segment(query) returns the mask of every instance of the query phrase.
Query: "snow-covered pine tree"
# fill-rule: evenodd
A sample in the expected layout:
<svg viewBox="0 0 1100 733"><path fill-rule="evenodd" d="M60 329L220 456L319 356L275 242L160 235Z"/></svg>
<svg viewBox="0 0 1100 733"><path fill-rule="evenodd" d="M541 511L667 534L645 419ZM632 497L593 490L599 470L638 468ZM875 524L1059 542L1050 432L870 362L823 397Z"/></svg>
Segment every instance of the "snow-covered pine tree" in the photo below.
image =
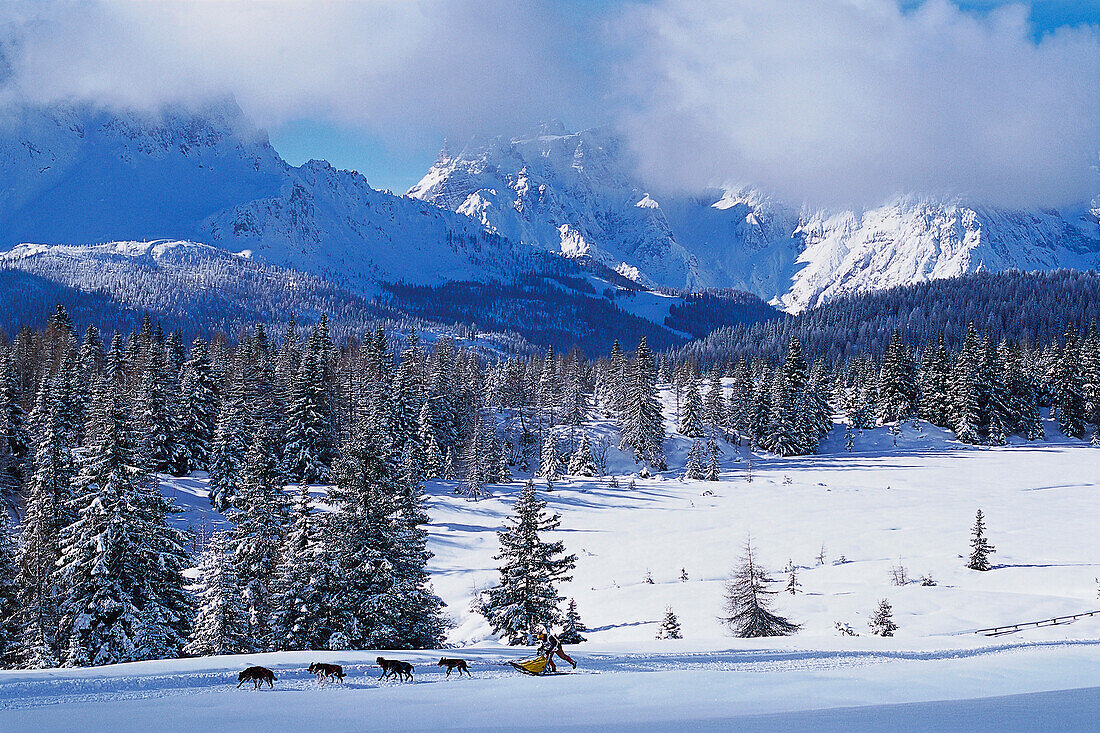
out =
<svg viewBox="0 0 1100 733"><path fill-rule="evenodd" d="M788 635L798 630L799 626L770 611L770 597L777 592L769 589L770 580L765 569L757 562L751 541L746 541L744 553L733 577L726 586L724 611L729 615L720 618L729 628L735 636L746 638Z"/></svg>
<svg viewBox="0 0 1100 733"><path fill-rule="evenodd" d="M728 424L736 433L739 446L743 437L749 436L751 441L752 412L754 397L754 386L748 363L744 356L741 355L733 369L731 391L728 403Z"/></svg>
<svg viewBox="0 0 1100 733"><path fill-rule="evenodd" d="M903 343L898 329L894 329L891 340L884 355L880 372L878 388L878 417L881 424L902 421L917 413L917 372L908 346Z"/></svg>
<svg viewBox="0 0 1100 733"><path fill-rule="evenodd" d="M440 599L432 592L425 567L429 557L423 525L427 520L423 507L423 494L420 486L401 486L382 436L366 424L358 424L343 447L335 466L335 485L328 498L333 508L326 521L325 551L334 570L333 587L341 589L330 602L334 615L329 646L338 633L350 648L407 648L439 645L446 627Z"/></svg>
<svg viewBox="0 0 1100 733"><path fill-rule="evenodd" d="M851 421L845 423L845 432L844 441L847 452L852 453L854 446L854 438Z"/></svg>
<svg viewBox="0 0 1100 733"><path fill-rule="evenodd" d="M425 479L430 480L441 478L443 467L443 457L436 439L431 410L429 402L425 401L419 413L418 425L419 443L424 446L423 457L421 461Z"/></svg>
<svg viewBox="0 0 1100 733"><path fill-rule="evenodd" d="M227 517L233 524L230 539L235 569L241 585L248 615L248 633L252 651L268 651L274 648L273 624L275 580L287 522L287 502L275 455L266 427L260 426L249 449L246 461L240 472L238 488Z"/></svg>
<svg viewBox="0 0 1100 733"><path fill-rule="evenodd" d="M727 427L729 423L729 412L724 395L720 371L714 370L710 376L708 389L704 401L704 422L711 427L713 431L722 433L728 438Z"/></svg>
<svg viewBox="0 0 1100 733"><path fill-rule="evenodd" d="M248 629L248 614L242 595L242 591L230 552L231 543L227 533L218 530L211 535L206 549L200 558L197 596L198 606L190 640L183 650L186 655L203 656L245 653L253 649Z"/></svg>
<svg viewBox="0 0 1100 733"><path fill-rule="evenodd" d="M702 457L703 445L701 441L697 439L692 442L685 465L683 475L683 480L703 480L705 476L702 463Z"/></svg>
<svg viewBox="0 0 1100 733"><path fill-rule="evenodd" d="M1081 371L1081 357L1077 334L1072 325L1067 325L1063 337L1062 349L1058 353L1052 387L1051 408L1056 415L1061 432L1069 437L1080 438L1085 435L1086 408Z"/></svg>
<svg viewBox="0 0 1100 733"><path fill-rule="evenodd" d="M805 412L805 399L808 383L807 366L797 337L792 337L788 346L787 356L774 378L772 411L767 430L766 448L780 455L796 455L812 452L816 447L817 439L808 423Z"/></svg>
<svg viewBox="0 0 1100 733"><path fill-rule="evenodd" d="M0 510L0 666L7 668L14 666L22 658L20 642L22 635L18 578L20 573L14 532L6 510Z"/></svg>
<svg viewBox="0 0 1100 733"><path fill-rule="evenodd" d="M771 446L771 434L770 430L772 415L772 374L766 363L761 370L760 379L754 383L754 388L750 411L749 433L751 438L750 447L755 450L761 449L770 450Z"/></svg>
<svg viewBox="0 0 1100 733"><path fill-rule="evenodd" d="M1091 432L1095 435L1100 431L1100 333L1094 320L1090 325L1088 332L1080 347L1080 370L1085 418L1086 423L1092 426Z"/></svg>
<svg viewBox="0 0 1100 733"><path fill-rule="evenodd" d="M243 412L237 399L228 398L221 401L216 423L216 428L211 449L209 465L209 493L211 505L218 511L224 513L233 505L238 488L238 477L246 455L244 419Z"/></svg>
<svg viewBox="0 0 1100 733"><path fill-rule="evenodd" d="M210 465L211 450L215 435L218 413L217 384L214 378L206 344L201 338L196 338L192 344L190 358L184 363L181 380L181 411L179 429L181 456L187 462L184 467L187 471L208 469Z"/></svg>
<svg viewBox="0 0 1100 733"><path fill-rule="evenodd" d="M684 399L680 412L679 425L679 432L686 437L693 438L700 438L703 434L703 405L697 381L694 374L691 370L687 370L683 381Z"/></svg>
<svg viewBox="0 0 1100 733"><path fill-rule="evenodd" d="M887 599L881 599L876 609L869 619L868 625L873 635L885 637L892 637L898 628L896 624L893 620L893 614L891 605Z"/></svg>
<svg viewBox="0 0 1100 733"><path fill-rule="evenodd" d="M1013 424L1006 429L1010 432L1019 434L1029 440L1034 440L1046 437L1039 408L1039 388L1036 376L1024 361L1023 355L1016 349L1010 347L1005 341L1000 347L1001 359L1005 369L1004 384L1009 411L1013 418Z"/></svg>
<svg viewBox="0 0 1100 733"><path fill-rule="evenodd" d="M562 624L562 630L558 637L562 644L568 644L572 645L585 642L587 640L582 636L582 632L589 631L581 619L577 610L575 600L570 597L566 610Z"/></svg>
<svg viewBox="0 0 1100 733"><path fill-rule="evenodd" d="M706 462L704 470L704 479L708 481L715 482L720 480L720 474L721 470L719 458L721 450L712 436L707 442L705 451L706 455Z"/></svg>
<svg viewBox="0 0 1100 733"><path fill-rule="evenodd" d="M979 571L987 571L993 569L988 557L995 552L994 546L988 542L985 536L985 523L982 511L978 508L972 530L972 536L970 542L972 550L967 563L967 568Z"/></svg>
<svg viewBox="0 0 1100 733"><path fill-rule="evenodd" d="M682 639L682 632L680 624L676 615L671 607L667 607L664 617L658 629L656 636L658 640L669 640Z"/></svg>
<svg viewBox="0 0 1100 733"><path fill-rule="evenodd" d="M295 375L288 406L286 439L284 453L284 474L288 480L297 483L321 483L328 480L333 451L325 395L324 374L321 368L321 356L316 347L316 330Z"/></svg>
<svg viewBox="0 0 1100 733"><path fill-rule="evenodd" d="M473 426L462 455L463 471L462 492L466 497L475 501L489 494L485 487L498 470L498 465L494 465L493 457L495 438L495 429L489 421L478 416L473 419ZM444 478L448 477L447 466L450 456L444 462Z"/></svg>
<svg viewBox="0 0 1100 733"><path fill-rule="evenodd" d="M548 430L544 439L541 454L539 476L545 479L549 487L562 478L561 461L557 446L557 438L552 430Z"/></svg>
<svg viewBox="0 0 1100 733"><path fill-rule="evenodd" d="M321 541L317 525L324 521L314 515L308 485L302 484L293 500L287 531L280 556L274 585L273 618L273 631L276 650L299 650L324 648L328 638L324 631L331 619L327 606L334 589L327 587L326 582L328 574Z"/></svg>
<svg viewBox="0 0 1100 733"><path fill-rule="evenodd" d="M980 372L980 348L976 328L970 322L963 345L957 355L951 377L950 397L952 424L956 437L960 442L975 444L980 442L979 429L981 418L980 394L982 389L982 376Z"/></svg>
<svg viewBox="0 0 1100 733"><path fill-rule="evenodd" d="M561 516L546 512L546 502L538 498L533 482L528 482L520 492L511 515L498 535L502 551L494 558L502 561L499 583L484 592L481 610L495 632L503 635L509 644L532 644L539 630L555 626L563 619L558 606L562 599L558 594L557 585L572 579L570 573L576 565L576 555L566 555L563 541L546 541L539 535L559 529Z"/></svg>
<svg viewBox="0 0 1100 733"><path fill-rule="evenodd" d="M575 476L592 477L596 475L597 471L592 453L588 435L586 432L582 434L581 440L570 459L568 467L568 473Z"/></svg>
<svg viewBox="0 0 1100 733"><path fill-rule="evenodd" d="M400 601L393 627L402 648L436 648L440 646L451 623L443 614L444 602L434 593L427 565L433 554L428 550L428 533L425 528L429 521L423 484L404 475L397 481L394 557L392 561L394 585L389 595Z"/></svg>
<svg viewBox="0 0 1100 733"><path fill-rule="evenodd" d="M22 525L19 561L20 623L22 627L21 664L34 668L55 666L61 653L61 641L57 638L61 597L55 569L60 556L60 539L62 531L75 518L71 502L76 469L70 437L59 414L60 408L50 389L50 380L44 378L30 419L34 429L34 453L25 492L25 512Z"/></svg>
<svg viewBox="0 0 1100 733"><path fill-rule="evenodd" d="M8 349L0 347L0 500L3 506L16 506L20 484L23 480L23 462L29 447L29 440L26 433L25 416L21 398L20 381L16 373L14 362Z"/></svg>
<svg viewBox="0 0 1100 733"><path fill-rule="evenodd" d="M73 666L95 665L176 656L186 641L192 613L181 570L190 565L182 534L165 521L174 508L160 493L153 481L138 468L132 440L127 429L125 405L120 394L108 393L100 401L88 432L92 443L75 484L75 497L70 503L76 518L62 533L58 578L65 592L59 634L65 641L64 663Z"/></svg>
<svg viewBox="0 0 1100 733"><path fill-rule="evenodd" d="M177 416L171 400L170 377L166 353L163 344L152 343L143 355L144 366L135 400L134 411L137 455L143 467L148 471L178 473L179 469Z"/></svg>
<svg viewBox="0 0 1100 733"><path fill-rule="evenodd" d="M918 412L919 416L940 427L948 427L951 423L951 402L950 397L951 371L943 332L941 331L936 345L930 344L926 347L919 379L919 394Z"/></svg>
<svg viewBox="0 0 1100 733"><path fill-rule="evenodd" d="M661 470L665 468L663 445L665 434L663 420L656 390L656 370L653 356L643 335L640 341L633 361L627 371L620 411L620 449L632 449L636 461L647 461L654 469Z"/></svg>
<svg viewBox="0 0 1100 733"><path fill-rule="evenodd" d="M794 595L801 592L801 584L798 579L797 570L792 561L789 561L787 566L788 580L787 584L784 590L788 593Z"/></svg>

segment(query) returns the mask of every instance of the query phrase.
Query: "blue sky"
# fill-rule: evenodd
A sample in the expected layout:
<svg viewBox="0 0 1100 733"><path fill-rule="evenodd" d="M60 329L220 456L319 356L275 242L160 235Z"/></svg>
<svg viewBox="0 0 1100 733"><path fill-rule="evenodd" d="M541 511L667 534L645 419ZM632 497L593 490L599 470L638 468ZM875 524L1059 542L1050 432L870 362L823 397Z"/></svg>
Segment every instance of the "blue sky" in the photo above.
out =
<svg viewBox="0 0 1100 733"><path fill-rule="evenodd" d="M374 187L403 192L417 182L435 159L444 133L433 134L431 130L422 130L410 139L403 139L398 143L353 125L337 123L318 119L296 119L268 128L272 143L284 158L296 165L312 158L326 159L336 167L356 170L362 173ZM955 4L966 10L981 13L1010 4L1028 5L1034 38L1040 37L1062 27L1086 24L1100 25L1100 0L1036 0L1032 2L1009 2L1005 0L956 0ZM563 3L575 15L593 17L608 9L623 4L615 0L568 0ZM919 6L925 0L903 0L901 4L906 10ZM565 120L576 128L594 120ZM484 130L488 134L509 134L514 130Z"/></svg>

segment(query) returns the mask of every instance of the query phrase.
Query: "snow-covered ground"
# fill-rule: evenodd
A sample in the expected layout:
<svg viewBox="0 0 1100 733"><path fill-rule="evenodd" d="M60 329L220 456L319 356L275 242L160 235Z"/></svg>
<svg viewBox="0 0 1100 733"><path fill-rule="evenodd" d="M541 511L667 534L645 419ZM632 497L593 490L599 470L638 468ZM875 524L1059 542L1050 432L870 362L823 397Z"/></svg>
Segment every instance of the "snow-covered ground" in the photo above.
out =
<svg viewBox="0 0 1100 733"><path fill-rule="evenodd" d="M328 730L495 729L660 730L689 724L700 730L1100 730L1100 616L994 638L974 633L977 629L1099 609L1100 542L1096 534L1100 449L1061 437L1048 423L1049 440L998 448L963 446L932 425L907 423L896 441L884 428L859 434L849 455L839 425L814 457L753 457L750 484L747 453L726 445L721 483L681 482L674 473L642 479L625 456L609 451L619 488L602 479L566 479L544 496L563 519L560 537L578 558L574 581L562 587L590 629L587 643L571 647L580 665L575 672L548 678L523 677L503 664L531 651L502 646L469 608L473 590L495 580L496 534L521 484L496 487L492 498L470 503L443 482L432 483L432 578L456 622L446 651L394 652L416 665L416 683L378 682L373 652L307 652L151 662L92 669L0 672L0 730L278 730L314 726ZM749 534L781 591L788 559L796 566L802 593L775 595L776 610L803 626L798 635L748 641L729 637L721 624L723 586ZM188 510L176 520L197 525L207 508L203 477L164 480L164 489ZM995 568L985 574L964 569L971 528L978 507L985 513ZM279 677L274 690L235 689L237 671L250 664L271 666ZM318 685L304 670L313 659L344 663L350 674L343 687ZM868 636L867 618L882 598L890 600L899 629L893 638ZM446 679L434 663L441 654L469 658L474 679ZM685 639L654 640L666 606L676 611ZM673 436L668 445L671 466L680 466L690 441ZM892 570L904 566L911 582L896 587ZM611 432L610 424L597 421L585 427L594 435ZM840 636L836 622L848 623L860 637ZM937 585L919 584L925 574Z"/></svg>

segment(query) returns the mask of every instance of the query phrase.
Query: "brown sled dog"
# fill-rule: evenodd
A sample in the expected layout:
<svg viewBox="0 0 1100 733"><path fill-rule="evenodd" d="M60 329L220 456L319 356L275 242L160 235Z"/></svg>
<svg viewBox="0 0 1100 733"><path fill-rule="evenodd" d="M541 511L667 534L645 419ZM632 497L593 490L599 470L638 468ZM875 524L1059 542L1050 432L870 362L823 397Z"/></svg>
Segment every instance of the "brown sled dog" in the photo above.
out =
<svg viewBox="0 0 1100 733"><path fill-rule="evenodd" d="M252 681L254 684L254 690L259 688L265 680L273 689L273 682L277 680L272 670L259 666L252 666L239 673L238 677L239 681L238 688L246 681Z"/></svg>
<svg viewBox="0 0 1100 733"><path fill-rule="evenodd" d="M317 675L318 681L323 682L336 680L342 682L345 677L341 665L315 662L310 664L308 671Z"/></svg>
<svg viewBox="0 0 1100 733"><path fill-rule="evenodd" d="M389 676L404 680L412 681L414 667L409 663L397 660L388 660L382 657L378 657L376 661L378 665L382 668L383 672L379 679Z"/></svg>
<svg viewBox="0 0 1100 733"><path fill-rule="evenodd" d="M449 677L452 671L457 668L459 676L461 676L463 672L472 677L466 661L462 659L450 658L441 658L437 664L438 666L447 668L446 676Z"/></svg>

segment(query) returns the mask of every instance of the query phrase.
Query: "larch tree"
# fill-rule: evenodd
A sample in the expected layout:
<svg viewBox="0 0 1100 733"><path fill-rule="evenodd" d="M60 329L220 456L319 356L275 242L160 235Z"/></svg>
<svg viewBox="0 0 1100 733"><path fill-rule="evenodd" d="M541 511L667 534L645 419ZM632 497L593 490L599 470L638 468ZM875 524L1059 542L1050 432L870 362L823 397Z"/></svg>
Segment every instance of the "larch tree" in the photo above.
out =
<svg viewBox="0 0 1100 733"><path fill-rule="evenodd" d="M763 566L757 561L751 541L746 541L744 553L732 579L726 584L725 609L727 615L720 618L735 636L747 638L790 635L801 627L770 611L771 597L777 593L769 587L772 582Z"/></svg>

